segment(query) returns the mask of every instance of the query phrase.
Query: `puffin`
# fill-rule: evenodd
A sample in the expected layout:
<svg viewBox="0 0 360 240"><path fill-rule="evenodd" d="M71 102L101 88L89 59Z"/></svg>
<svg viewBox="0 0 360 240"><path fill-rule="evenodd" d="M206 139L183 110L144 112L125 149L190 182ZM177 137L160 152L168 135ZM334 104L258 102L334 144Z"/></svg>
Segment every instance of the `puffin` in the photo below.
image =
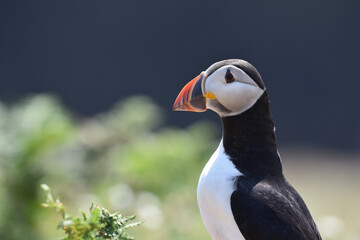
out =
<svg viewBox="0 0 360 240"><path fill-rule="evenodd" d="M209 109L215 112L220 116L222 123L222 138L218 147L204 167L199 179L197 191L197 199L202 219L209 234L213 240L322 240L317 227L305 203L298 193L284 177L282 165L276 143L274 122L270 109L269 95L261 76L255 67L247 61L239 59L229 59L215 63L192 80L180 91L173 106L173 111L184 111L203 112Z"/></svg>

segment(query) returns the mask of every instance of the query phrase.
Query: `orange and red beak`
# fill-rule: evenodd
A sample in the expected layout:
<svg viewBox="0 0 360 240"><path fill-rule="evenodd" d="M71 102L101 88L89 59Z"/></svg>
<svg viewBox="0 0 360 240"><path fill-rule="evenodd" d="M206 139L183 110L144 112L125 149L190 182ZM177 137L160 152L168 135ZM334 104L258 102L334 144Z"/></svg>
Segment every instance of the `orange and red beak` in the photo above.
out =
<svg viewBox="0 0 360 240"><path fill-rule="evenodd" d="M173 106L173 110L176 111L186 111L201 112L206 111L206 99L204 94L205 74L203 71L199 76L196 77L187 84L185 86L181 91L177 97Z"/></svg>

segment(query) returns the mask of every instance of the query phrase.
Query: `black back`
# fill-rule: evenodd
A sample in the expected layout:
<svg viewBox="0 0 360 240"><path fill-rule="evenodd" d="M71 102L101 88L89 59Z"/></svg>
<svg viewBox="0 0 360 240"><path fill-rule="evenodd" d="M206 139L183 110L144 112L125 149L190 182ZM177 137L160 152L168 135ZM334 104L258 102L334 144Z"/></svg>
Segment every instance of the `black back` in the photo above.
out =
<svg viewBox="0 0 360 240"><path fill-rule="evenodd" d="M279 157L277 151L273 120L270 111L268 93L265 91L261 98L249 109L243 113L235 116L226 117L222 118L223 126L223 142L225 151L230 157L235 166L243 175L236 179L236 188L231 197L231 206L235 220L241 232L247 240L319 240L321 237L313 220L304 202L296 191L286 180L283 175L281 162Z"/></svg>

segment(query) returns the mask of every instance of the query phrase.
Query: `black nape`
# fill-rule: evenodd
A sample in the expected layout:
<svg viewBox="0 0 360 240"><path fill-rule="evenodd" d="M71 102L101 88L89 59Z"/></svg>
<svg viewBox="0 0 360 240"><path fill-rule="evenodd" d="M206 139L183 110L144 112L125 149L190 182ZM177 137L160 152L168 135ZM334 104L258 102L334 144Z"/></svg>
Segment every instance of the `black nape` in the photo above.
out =
<svg viewBox="0 0 360 240"><path fill-rule="evenodd" d="M266 91L265 91L255 104L248 110L238 115L225 117L222 118L223 128L223 143L225 151L230 157L236 167L241 173L262 178L269 174L275 174L282 173L282 166L277 152L277 148L274 130L274 125L272 116L270 112L269 97Z"/></svg>

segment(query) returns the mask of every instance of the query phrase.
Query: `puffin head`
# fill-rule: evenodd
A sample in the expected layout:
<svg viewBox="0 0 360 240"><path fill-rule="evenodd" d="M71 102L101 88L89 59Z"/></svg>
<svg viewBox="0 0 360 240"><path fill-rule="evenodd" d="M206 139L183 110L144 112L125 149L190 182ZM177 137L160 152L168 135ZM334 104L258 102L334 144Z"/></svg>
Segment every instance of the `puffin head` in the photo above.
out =
<svg viewBox="0 0 360 240"><path fill-rule="evenodd" d="M266 90L264 83L259 73L254 66L244 60L236 59L230 59L215 63L206 70L189 82L181 91L175 101L173 108L176 111L187 111L202 112L211 109L223 117L238 115L252 107L263 94Z"/></svg>

